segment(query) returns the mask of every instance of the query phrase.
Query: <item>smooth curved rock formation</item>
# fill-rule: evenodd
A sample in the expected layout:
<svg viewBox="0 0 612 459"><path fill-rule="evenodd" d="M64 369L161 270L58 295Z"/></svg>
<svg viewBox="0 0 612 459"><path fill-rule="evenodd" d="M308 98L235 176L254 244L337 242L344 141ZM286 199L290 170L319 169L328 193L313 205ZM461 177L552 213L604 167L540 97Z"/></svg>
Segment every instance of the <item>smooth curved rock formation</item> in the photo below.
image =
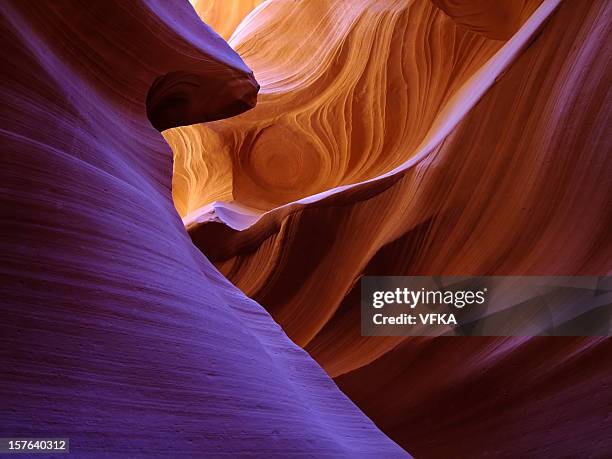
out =
<svg viewBox="0 0 612 459"><path fill-rule="evenodd" d="M609 431L612 400L610 363L604 358L612 349L610 339L563 338L511 339L496 338L434 339L370 338L360 336L359 280L362 275L602 275L612 273L611 207L612 147L609 131L611 112L609 95L612 9L608 2L504 2L494 11L481 1L288 2L270 0L247 17L229 41L253 69L262 87L258 108L231 120L167 131L164 135L176 153L174 199L195 243L233 283L265 307L294 341L306 349L381 428L418 457L470 457L499 454L511 457L603 455L612 448ZM264 40L274 34L274 43Z"/></svg>
<svg viewBox="0 0 612 459"><path fill-rule="evenodd" d="M174 71L156 78L148 92L146 101L147 109L147 116L153 126L159 131L178 126L222 119L237 115L255 106L259 87L251 72L245 73L243 69L238 70L221 63L213 62L206 64L205 71L201 73L196 73L192 71Z"/></svg>
<svg viewBox="0 0 612 459"><path fill-rule="evenodd" d="M249 69L219 36L203 25L187 2L170 1L116 2L1 2L2 76L0 119L2 123L1 216L0 304L2 313L0 399L0 437L70 437L71 457L217 457L250 453L272 458L289 455L365 457L406 457L406 453L377 429L335 385L309 355L292 343L264 310L229 283L192 244L171 200L172 153L163 138L150 124L146 114L159 129L238 113L253 104L257 88Z"/></svg>

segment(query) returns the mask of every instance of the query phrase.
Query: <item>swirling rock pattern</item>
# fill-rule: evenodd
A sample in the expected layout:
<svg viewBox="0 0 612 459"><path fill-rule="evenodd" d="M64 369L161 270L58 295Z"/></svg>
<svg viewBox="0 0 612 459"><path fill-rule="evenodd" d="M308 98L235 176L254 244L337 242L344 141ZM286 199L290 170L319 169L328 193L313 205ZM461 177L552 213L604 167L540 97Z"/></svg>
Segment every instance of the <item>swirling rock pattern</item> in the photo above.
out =
<svg viewBox="0 0 612 459"><path fill-rule="evenodd" d="M245 20L230 42L255 71L263 87L257 108L243 117L209 125L183 128L164 134L170 145L177 152L173 193L179 213L188 214L215 200L233 200L255 209L266 210L339 186L373 178L400 165L423 144L441 110L504 43L458 26L455 21L428 1L362 0L355 2L335 1L267 2ZM193 150L180 149L186 138L201 138L200 145ZM518 11L525 20L537 4L531 0ZM294 30L294 24L300 24L314 39L309 39ZM219 157L224 157L223 174L208 172L219 170Z"/></svg>
<svg viewBox="0 0 612 459"><path fill-rule="evenodd" d="M171 200L172 154L151 120L159 129L236 114L253 105L258 88L250 70L219 36L203 25L188 3L163 1L119 2L1 2L2 76L0 119L2 123L0 303L3 317L0 339L0 437L69 437L72 457L217 457L249 453L268 457L312 455L403 457L407 455L372 424L302 349L293 344L265 311L230 284L192 244Z"/></svg>
<svg viewBox="0 0 612 459"><path fill-rule="evenodd" d="M517 457L604 455L612 449L609 431L612 397L610 364L605 357L612 349L609 339L561 338L516 338L414 339L361 337L359 323L359 280L362 275L602 275L612 272L612 204L610 118L611 6L609 2L504 2L494 11L481 1L287 2L270 0L247 17L230 41L254 70L262 87L260 104L252 111L231 120L169 131L165 134L177 157L175 200L194 241L231 281L264 306L294 341L306 349L385 432L416 455L426 457L476 457L484 454ZM310 33L301 35L292 29L294 17ZM222 163L224 172L198 174ZM181 150L190 137L204 143ZM274 30L276 46L266 43Z"/></svg>

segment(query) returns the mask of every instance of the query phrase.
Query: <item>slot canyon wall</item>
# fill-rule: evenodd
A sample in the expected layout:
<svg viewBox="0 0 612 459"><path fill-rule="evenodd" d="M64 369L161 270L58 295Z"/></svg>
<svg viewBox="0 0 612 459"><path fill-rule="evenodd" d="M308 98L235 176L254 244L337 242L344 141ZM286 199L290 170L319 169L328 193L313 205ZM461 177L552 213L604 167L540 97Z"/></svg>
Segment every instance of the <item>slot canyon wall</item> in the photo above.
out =
<svg viewBox="0 0 612 459"><path fill-rule="evenodd" d="M335 384L304 350L292 343L264 309L228 282L192 243L171 199L172 152L158 130L228 117L254 107L259 87L250 69L220 36L203 24L187 1L28 1L0 2L1 84L0 253L0 365L0 437L69 437L71 457L235 457L244 453L276 458L288 455L359 457L407 457L406 453L375 426Z"/></svg>
<svg viewBox="0 0 612 459"><path fill-rule="evenodd" d="M359 281L363 275L604 275L612 273L612 148L610 134L611 31L612 3L604 1L533 1L427 0L342 0L233 2L231 15L222 13L228 2L200 2L194 5L205 21L220 30L253 71L261 87L257 108L231 119L164 131L175 154L173 199L194 242L230 281L268 310L293 341L306 349L344 391L385 433L417 457L542 457L603 457L611 450L612 368L608 357L612 349L609 338L550 337L522 338L378 338L360 336ZM246 17L236 27L238 11Z"/></svg>

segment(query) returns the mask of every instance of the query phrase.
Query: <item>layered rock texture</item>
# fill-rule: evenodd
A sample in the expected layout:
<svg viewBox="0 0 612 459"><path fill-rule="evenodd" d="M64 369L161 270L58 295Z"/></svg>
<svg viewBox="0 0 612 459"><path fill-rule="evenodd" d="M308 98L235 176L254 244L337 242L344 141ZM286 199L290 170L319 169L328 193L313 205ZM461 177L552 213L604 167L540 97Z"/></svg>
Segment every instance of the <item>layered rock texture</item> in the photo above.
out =
<svg viewBox="0 0 612 459"><path fill-rule="evenodd" d="M0 341L0 437L70 437L71 457L234 457L242 453L270 457L302 456L405 457L406 453L380 431L338 388L306 352L291 342L267 312L228 282L192 243L171 199L172 152L158 130L232 116L254 106L259 87L250 70L224 40L203 24L187 1L98 2L0 2L2 52L1 160L0 301L2 315Z"/></svg>
<svg viewBox="0 0 612 459"><path fill-rule="evenodd" d="M604 1L357 0L267 1L250 12L231 34L229 42L253 70L261 87L257 108L232 119L169 130L164 133L175 154L174 201L195 243L231 282L267 309L292 339L310 353L353 401L396 441L418 457L557 457L604 456L611 451L612 373L609 338L369 338L360 336L359 281L363 275L602 275L612 273L612 155L610 82L612 78L612 3ZM253 2L236 2L231 11L248 10Z"/></svg>

